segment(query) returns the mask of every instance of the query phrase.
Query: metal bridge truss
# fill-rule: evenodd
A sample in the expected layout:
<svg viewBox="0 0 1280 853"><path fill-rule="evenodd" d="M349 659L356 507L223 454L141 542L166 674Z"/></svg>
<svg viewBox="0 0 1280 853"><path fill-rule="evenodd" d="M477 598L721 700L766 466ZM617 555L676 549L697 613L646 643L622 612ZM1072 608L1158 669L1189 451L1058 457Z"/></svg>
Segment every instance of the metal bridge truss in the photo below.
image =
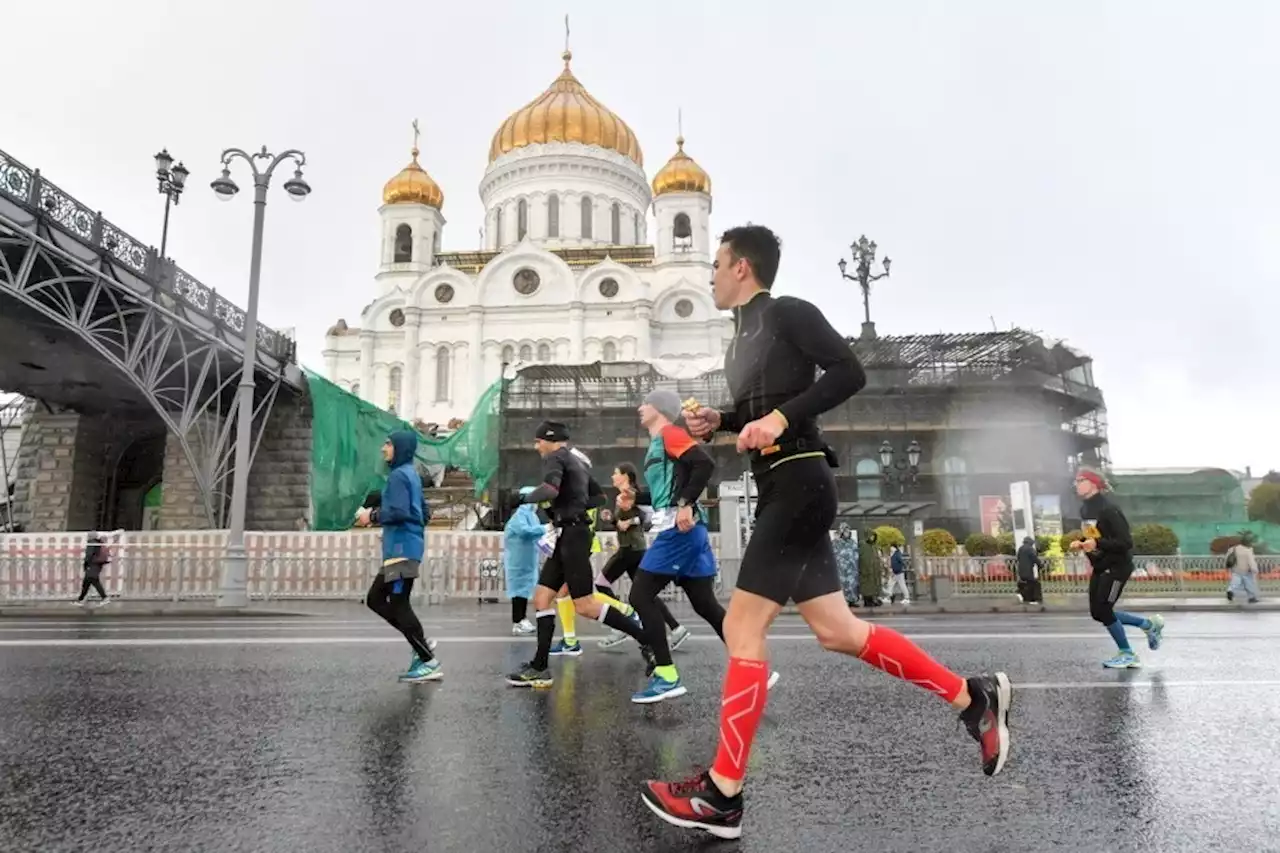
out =
<svg viewBox="0 0 1280 853"><path fill-rule="evenodd" d="M211 310L202 310L177 268L40 177L0 152L0 295L12 298L75 334L138 389L177 440L192 470L211 527L224 527L233 457L236 414L236 389L243 366L234 321L243 328L243 313L236 319L217 296ZM293 342L259 325L260 368L255 384L253 450L255 457L265 423L293 359ZM206 307L212 292L204 288Z"/></svg>

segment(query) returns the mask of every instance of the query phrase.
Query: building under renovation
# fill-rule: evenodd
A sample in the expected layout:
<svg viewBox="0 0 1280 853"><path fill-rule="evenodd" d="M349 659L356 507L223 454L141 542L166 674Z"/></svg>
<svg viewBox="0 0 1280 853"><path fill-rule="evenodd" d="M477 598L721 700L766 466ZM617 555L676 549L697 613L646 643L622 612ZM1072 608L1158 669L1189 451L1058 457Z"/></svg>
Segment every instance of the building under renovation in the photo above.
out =
<svg viewBox="0 0 1280 853"><path fill-rule="evenodd" d="M994 515L1004 510L1011 482L1030 482L1037 512L1055 525L1069 523L1079 510L1071 491L1071 469L1078 463L1107 465L1106 419L1102 392L1093 384L1091 358L1064 345L1049 343L1033 333L1017 329L1003 332L924 335L849 340L868 371L868 387L822 419L822 428L842 465L837 472L842 518L858 529L868 524L922 522L925 527L945 527L960 536L989 527ZM668 377L647 362L609 362L575 366L536 365L523 368L504 389L501 404L500 466L494 486L498 492L536 482L540 464L531 443L534 426L545 418L568 423L575 444L591 457L602 484L613 466L626 459L639 464L649 439L638 423L636 409L649 390L662 385L710 406L726 407L730 396L721 370L688 379ZM722 436L712 445L718 468L708 497L714 506L720 481L740 478L746 468L730 437Z"/></svg>

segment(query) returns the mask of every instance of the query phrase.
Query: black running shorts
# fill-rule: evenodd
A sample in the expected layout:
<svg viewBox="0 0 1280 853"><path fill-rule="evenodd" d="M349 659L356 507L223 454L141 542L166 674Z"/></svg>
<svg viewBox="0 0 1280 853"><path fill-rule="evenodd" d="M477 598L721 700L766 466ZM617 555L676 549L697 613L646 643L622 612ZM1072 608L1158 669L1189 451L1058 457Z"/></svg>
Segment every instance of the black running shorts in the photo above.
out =
<svg viewBox="0 0 1280 853"><path fill-rule="evenodd" d="M593 534L588 524L575 524L562 527L553 552L544 563L538 581L539 585L558 591L567 583L570 596L575 599L594 595L594 575L591 559Z"/></svg>
<svg viewBox="0 0 1280 853"><path fill-rule="evenodd" d="M754 528L740 565L737 587L784 605L790 600L801 603L842 589L830 533L837 511L837 492L833 471L825 457L806 457L784 462L756 479L758 498Z"/></svg>

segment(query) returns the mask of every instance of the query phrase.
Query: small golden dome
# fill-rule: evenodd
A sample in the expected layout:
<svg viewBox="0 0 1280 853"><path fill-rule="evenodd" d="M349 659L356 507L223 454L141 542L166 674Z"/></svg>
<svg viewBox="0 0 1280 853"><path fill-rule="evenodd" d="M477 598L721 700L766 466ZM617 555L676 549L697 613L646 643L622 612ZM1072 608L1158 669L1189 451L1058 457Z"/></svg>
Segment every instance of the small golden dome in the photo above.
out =
<svg viewBox="0 0 1280 853"><path fill-rule="evenodd" d="M426 172L418 162L419 151L416 145L412 150L412 160L406 167L385 184L383 192L383 204L416 203L442 210L444 197L442 191L438 185Z"/></svg>
<svg viewBox="0 0 1280 853"><path fill-rule="evenodd" d="M711 181L706 171L684 152L684 136L677 136L677 151L656 175L652 183L653 196L677 192L691 192L711 194Z"/></svg>
<svg viewBox="0 0 1280 853"><path fill-rule="evenodd" d="M490 163L512 150L535 144L558 142L579 143L616 151L643 167L643 155L635 134L622 119L591 96L570 70L571 53L566 50L562 57L565 63L564 70L545 92L506 119L493 137L489 154Z"/></svg>

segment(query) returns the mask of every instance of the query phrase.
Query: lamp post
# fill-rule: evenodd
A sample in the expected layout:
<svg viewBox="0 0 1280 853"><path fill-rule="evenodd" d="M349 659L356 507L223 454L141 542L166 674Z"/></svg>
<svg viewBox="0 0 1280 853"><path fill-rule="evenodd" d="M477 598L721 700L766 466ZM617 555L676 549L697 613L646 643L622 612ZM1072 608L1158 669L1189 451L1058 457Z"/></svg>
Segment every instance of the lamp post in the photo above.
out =
<svg viewBox="0 0 1280 853"><path fill-rule="evenodd" d="M219 199L229 201L240 189L230 177L230 164L239 157L250 166L254 184L254 217L248 301L243 332L243 370L237 390L237 416L230 526L227 546L217 599L218 607L243 607L248 604L247 583L247 554L244 546L248 476L250 464L255 373L257 317L265 208L270 179L276 167L287 159L295 163L294 176L282 185L291 199L301 202L312 190L301 174L306 154L292 149L272 156L264 145L261 151L251 155L239 149L227 149L222 153L222 175L210 184ZM266 169L260 169L257 161L267 161Z"/></svg>
<svg viewBox="0 0 1280 853"><path fill-rule="evenodd" d="M863 235L850 246L855 267L853 275L846 272L849 263L842 258L837 262L843 279L858 282L863 295L864 307L864 322L862 328L862 338L870 340L876 337L875 327L870 318L869 303L870 287L872 283L890 275L891 259L885 256L882 263L883 273L872 274L872 267L875 261L877 244Z"/></svg>
<svg viewBox="0 0 1280 853"><path fill-rule="evenodd" d="M901 497L906 491L908 486L913 485L917 482L922 451L921 445L913 438L906 448L905 459L897 455L892 444L887 439L881 444L878 453L884 483L897 493Z"/></svg>
<svg viewBox="0 0 1280 853"><path fill-rule="evenodd" d="M184 188L189 172L181 161L173 166L173 157L164 148L155 157L158 192L166 197L160 252L161 259L167 257L167 236L171 206L177 206Z"/></svg>

